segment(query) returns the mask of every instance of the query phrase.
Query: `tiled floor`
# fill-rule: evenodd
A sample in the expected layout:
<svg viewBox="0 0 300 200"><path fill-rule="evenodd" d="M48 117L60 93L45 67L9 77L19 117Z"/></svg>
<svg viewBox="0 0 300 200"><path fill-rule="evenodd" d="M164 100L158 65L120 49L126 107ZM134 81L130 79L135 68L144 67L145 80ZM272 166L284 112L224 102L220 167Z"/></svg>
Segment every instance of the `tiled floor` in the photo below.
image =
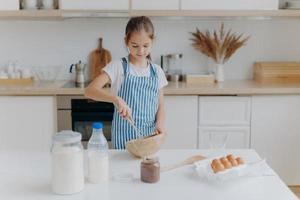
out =
<svg viewBox="0 0 300 200"><path fill-rule="evenodd" d="M300 200L300 186L289 186L289 187L298 197Z"/></svg>

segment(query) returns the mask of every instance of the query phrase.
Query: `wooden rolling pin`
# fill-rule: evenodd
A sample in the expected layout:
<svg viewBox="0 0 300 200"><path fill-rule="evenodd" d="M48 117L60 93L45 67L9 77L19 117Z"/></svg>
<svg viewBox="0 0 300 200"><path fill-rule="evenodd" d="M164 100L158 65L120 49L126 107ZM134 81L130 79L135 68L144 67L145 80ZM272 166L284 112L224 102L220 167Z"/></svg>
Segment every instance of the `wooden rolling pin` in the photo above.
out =
<svg viewBox="0 0 300 200"><path fill-rule="evenodd" d="M169 171L174 169L182 167L186 165L190 165L198 161L205 159L207 157L205 157L201 155L195 155L193 156L192 156L179 163L167 166L163 166L160 171L163 172Z"/></svg>

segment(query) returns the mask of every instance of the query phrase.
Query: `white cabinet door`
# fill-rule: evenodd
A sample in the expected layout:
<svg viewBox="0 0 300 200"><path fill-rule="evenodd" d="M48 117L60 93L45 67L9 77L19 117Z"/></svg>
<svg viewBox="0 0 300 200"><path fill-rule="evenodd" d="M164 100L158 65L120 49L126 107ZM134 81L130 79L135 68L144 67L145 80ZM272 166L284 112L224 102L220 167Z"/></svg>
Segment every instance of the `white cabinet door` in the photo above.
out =
<svg viewBox="0 0 300 200"><path fill-rule="evenodd" d="M249 148L250 144L250 127L200 127L199 130L199 148L201 149L214 148L221 148L238 149Z"/></svg>
<svg viewBox="0 0 300 200"><path fill-rule="evenodd" d="M152 1L146 0L132 0L132 5L131 3L132 10L179 10L179 4L180 4L179 0L150 0Z"/></svg>
<svg viewBox="0 0 300 200"><path fill-rule="evenodd" d="M200 126L249 126L250 124L251 98L252 97L229 96L221 97L223 96L211 96L209 97L199 97L199 122Z"/></svg>
<svg viewBox="0 0 300 200"><path fill-rule="evenodd" d="M0 11L11 10L19 10L20 2L19 0L0 0Z"/></svg>
<svg viewBox="0 0 300 200"><path fill-rule="evenodd" d="M198 144L198 148L249 148L250 144L250 127L251 105L251 97L231 96L209 96L205 97L199 96L199 117L198 121L199 127Z"/></svg>
<svg viewBox="0 0 300 200"><path fill-rule="evenodd" d="M82 10L86 9L95 10L128 10L129 8L129 0L59 0L59 8L65 10Z"/></svg>
<svg viewBox="0 0 300 200"><path fill-rule="evenodd" d="M197 123L198 101L198 96L165 96L166 125L167 136L163 148L169 148L182 149L186 148L191 149L197 148Z"/></svg>
<svg viewBox="0 0 300 200"><path fill-rule="evenodd" d="M181 0L181 6L182 10L238 10L236 9L243 10L277 10L279 5L278 0L252 0L248 1L244 0L245 1L237 0L228 0L224 1L216 0Z"/></svg>
<svg viewBox="0 0 300 200"><path fill-rule="evenodd" d="M254 96L252 100L252 111L251 134L251 147L257 151L261 157L265 158L270 165L280 176L286 184L293 185L300 185L300 175L299 171L300 167L300 159L299 155L300 149L300 95L288 95L286 96Z"/></svg>
<svg viewBox="0 0 300 200"><path fill-rule="evenodd" d="M51 146L52 136L56 131L56 102L54 97L37 97L39 96L31 97L28 96L24 97L8 97L4 96L0 98L0 150L26 150L49 151Z"/></svg>

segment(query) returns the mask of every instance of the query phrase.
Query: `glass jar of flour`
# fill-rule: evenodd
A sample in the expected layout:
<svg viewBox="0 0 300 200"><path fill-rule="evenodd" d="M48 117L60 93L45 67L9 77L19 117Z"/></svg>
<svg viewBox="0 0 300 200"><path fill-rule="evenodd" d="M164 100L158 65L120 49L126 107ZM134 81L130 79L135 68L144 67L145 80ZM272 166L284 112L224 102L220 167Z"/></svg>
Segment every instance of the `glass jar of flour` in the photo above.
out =
<svg viewBox="0 0 300 200"><path fill-rule="evenodd" d="M62 131L58 133L53 137L53 143L51 151L52 155L52 191L57 194L71 194L80 192L84 187L84 178L83 155L83 148L81 144L81 134L77 132L69 131Z"/></svg>

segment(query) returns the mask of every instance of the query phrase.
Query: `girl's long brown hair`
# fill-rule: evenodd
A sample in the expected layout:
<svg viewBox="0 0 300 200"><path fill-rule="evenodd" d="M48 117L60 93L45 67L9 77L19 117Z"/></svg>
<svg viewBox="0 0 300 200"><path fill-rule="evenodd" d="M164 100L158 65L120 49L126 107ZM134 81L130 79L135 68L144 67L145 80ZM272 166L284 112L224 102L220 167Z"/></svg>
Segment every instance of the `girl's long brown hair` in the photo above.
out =
<svg viewBox="0 0 300 200"><path fill-rule="evenodd" d="M135 32L139 32L144 30L149 36L149 38L153 40L154 38L154 27L151 21L148 17L144 16L141 16L137 17L133 17L128 21L125 32L125 41L127 45L128 43L132 33ZM151 60L151 58L150 54L146 57L150 60Z"/></svg>

